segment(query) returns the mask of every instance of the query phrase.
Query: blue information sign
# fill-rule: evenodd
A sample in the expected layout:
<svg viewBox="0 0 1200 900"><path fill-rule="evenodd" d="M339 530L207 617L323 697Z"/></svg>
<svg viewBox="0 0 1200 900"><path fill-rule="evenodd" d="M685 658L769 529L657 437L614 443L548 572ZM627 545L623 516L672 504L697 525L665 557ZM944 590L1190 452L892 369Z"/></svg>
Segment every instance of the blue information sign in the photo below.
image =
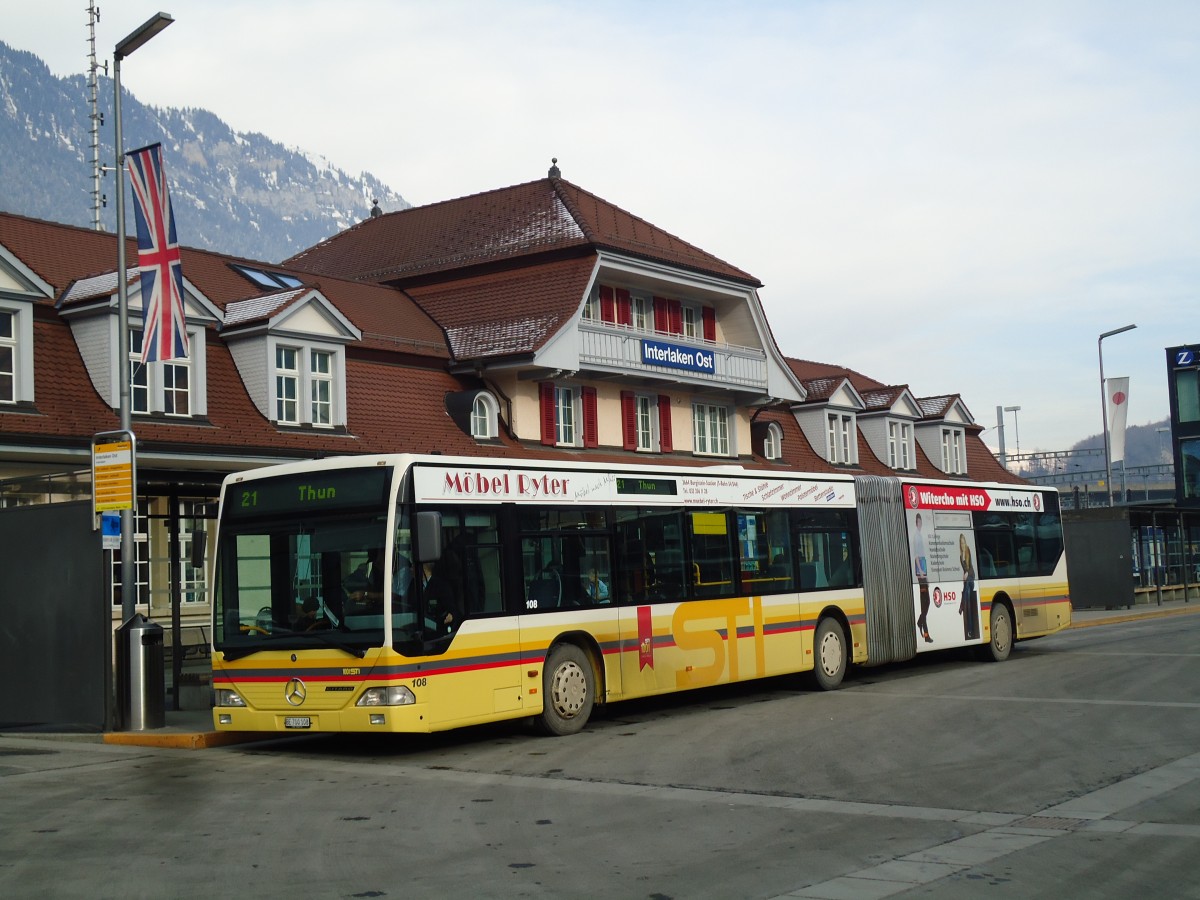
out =
<svg viewBox="0 0 1200 900"><path fill-rule="evenodd" d="M713 351L679 345L660 341L643 339L642 344L642 362L646 364L687 370L711 374L715 374L715 355Z"/></svg>

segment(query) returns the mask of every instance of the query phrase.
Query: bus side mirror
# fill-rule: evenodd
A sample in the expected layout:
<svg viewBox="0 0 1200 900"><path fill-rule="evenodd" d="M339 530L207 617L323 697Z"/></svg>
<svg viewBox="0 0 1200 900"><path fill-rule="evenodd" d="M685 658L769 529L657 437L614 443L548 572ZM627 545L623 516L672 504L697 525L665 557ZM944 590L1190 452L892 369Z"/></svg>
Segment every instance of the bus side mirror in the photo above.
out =
<svg viewBox="0 0 1200 900"><path fill-rule="evenodd" d="M192 533L192 538L189 561L191 566L196 569L203 569L205 564L206 554L207 532L203 529L198 529Z"/></svg>
<svg viewBox="0 0 1200 900"><path fill-rule="evenodd" d="M442 521L440 512L434 511L421 511L416 513L416 530L418 562L436 562L442 557Z"/></svg>

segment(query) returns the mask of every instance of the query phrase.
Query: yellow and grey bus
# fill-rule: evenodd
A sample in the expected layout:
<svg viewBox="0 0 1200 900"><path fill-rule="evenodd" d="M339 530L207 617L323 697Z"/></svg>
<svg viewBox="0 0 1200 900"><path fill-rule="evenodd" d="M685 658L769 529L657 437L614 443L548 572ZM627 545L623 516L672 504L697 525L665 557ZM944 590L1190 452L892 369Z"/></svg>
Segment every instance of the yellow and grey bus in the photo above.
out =
<svg viewBox="0 0 1200 900"><path fill-rule="evenodd" d="M848 667L909 659L919 652L975 645L986 658L1004 660L1015 642L1068 626L1071 612L1056 491L1031 486L753 470L738 466L594 465L567 462L385 455L291 463L232 475L223 484L214 566L213 679L216 729L264 732L427 732L507 719L532 718L550 735L582 730L596 704L760 677L807 672L822 689L838 688Z"/></svg>

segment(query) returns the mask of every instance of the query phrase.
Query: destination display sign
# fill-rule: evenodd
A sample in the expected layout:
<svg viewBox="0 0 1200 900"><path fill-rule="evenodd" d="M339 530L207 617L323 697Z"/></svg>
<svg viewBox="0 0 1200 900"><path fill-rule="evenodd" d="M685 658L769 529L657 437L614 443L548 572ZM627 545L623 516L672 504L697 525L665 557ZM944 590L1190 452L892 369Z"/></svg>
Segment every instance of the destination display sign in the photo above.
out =
<svg viewBox="0 0 1200 900"><path fill-rule="evenodd" d="M246 480L239 482L227 482L223 512L227 518L247 518L259 515L295 514L319 511L323 512L367 507L386 508L393 469L389 467L357 467L348 469L333 470Z"/></svg>

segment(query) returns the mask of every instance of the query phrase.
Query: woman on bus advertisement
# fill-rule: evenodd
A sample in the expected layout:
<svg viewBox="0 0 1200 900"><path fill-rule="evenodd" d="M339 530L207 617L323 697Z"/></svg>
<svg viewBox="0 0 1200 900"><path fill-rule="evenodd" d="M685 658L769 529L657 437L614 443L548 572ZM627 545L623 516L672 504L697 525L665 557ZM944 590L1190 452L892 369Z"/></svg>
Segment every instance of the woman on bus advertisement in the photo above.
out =
<svg viewBox="0 0 1200 900"><path fill-rule="evenodd" d="M920 614L917 620L917 625L920 636L927 642L932 642L927 625L927 618L930 605L930 597L928 579L929 570L927 544L922 529L923 522L921 512L916 512L913 530L913 557L914 573L917 583L919 592Z"/></svg>
<svg viewBox="0 0 1200 900"><path fill-rule="evenodd" d="M962 594L959 607L959 613L963 620L964 640L977 640L980 635L980 623L978 597L976 589L976 576L971 548L968 543L966 533L960 533L959 538L959 559L963 574Z"/></svg>

